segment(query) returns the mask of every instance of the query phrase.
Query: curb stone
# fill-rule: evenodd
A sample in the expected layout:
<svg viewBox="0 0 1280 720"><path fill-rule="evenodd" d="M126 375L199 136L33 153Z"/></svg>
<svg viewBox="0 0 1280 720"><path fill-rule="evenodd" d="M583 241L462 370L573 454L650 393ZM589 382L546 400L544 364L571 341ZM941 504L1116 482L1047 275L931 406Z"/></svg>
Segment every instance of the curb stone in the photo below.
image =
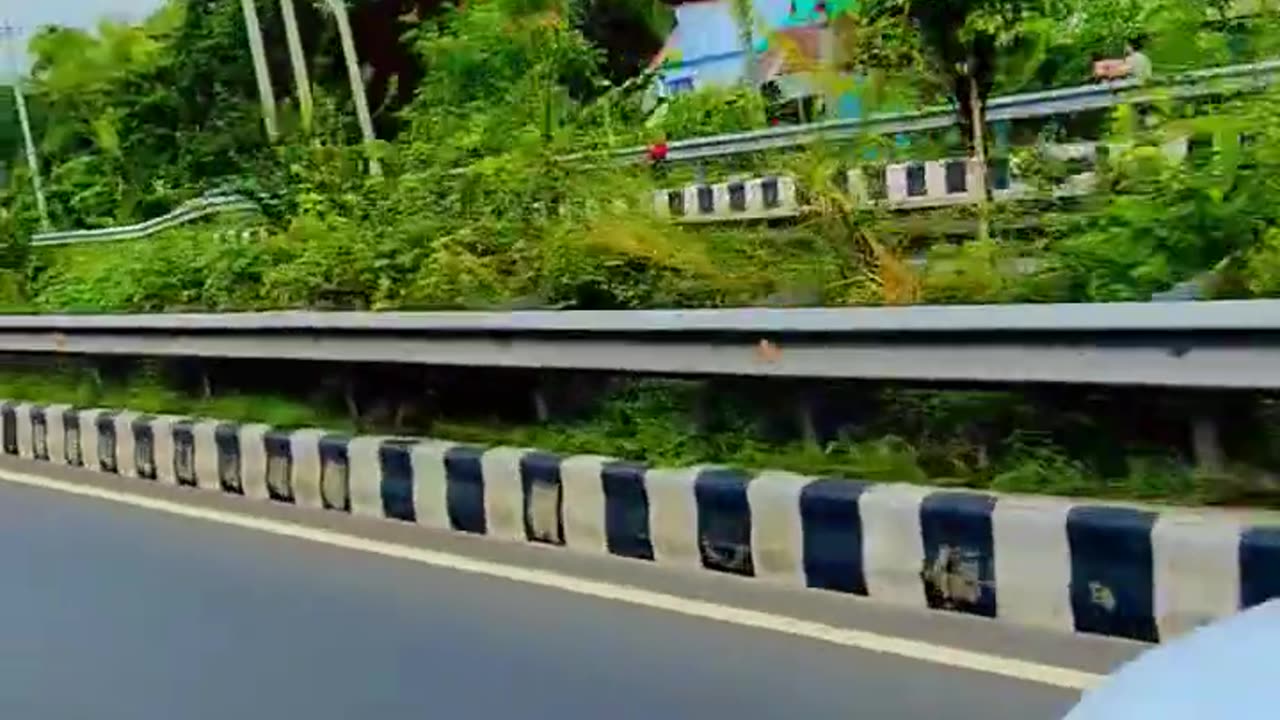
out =
<svg viewBox="0 0 1280 720"><path fill-rule="evenodd" d="M570 456L510 447L484 448L427 439L357 436L119 411L0 401L0 444L5 454L148 480L437 528L750 577L774 583L853 594L896 605L970 614L1023 625L1157 642L1280 595L1280 522L1259 524L1245 514L1224 510L1128 507L1050 497L1012 496L893 483L877 484L772 471L751 474L719 467L657 468L595 456Z"/></svg>

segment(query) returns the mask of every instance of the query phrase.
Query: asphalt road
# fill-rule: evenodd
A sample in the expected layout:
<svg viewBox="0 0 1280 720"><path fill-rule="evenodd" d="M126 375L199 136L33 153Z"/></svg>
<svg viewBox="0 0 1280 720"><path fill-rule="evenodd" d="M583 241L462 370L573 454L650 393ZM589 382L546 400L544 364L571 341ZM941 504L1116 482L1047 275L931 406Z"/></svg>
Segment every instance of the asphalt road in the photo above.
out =
<svg viewBox="0 0 1280 720"><path fill-rule="evenodd" d="M1061 717L1077 697L1071 691L601 600L540 587L431 567L0 481L0 717L8 719L179 720L187 718L305 720L405 718L584 718L842 718L965 718L1035 720ZM985 622L959 632L991 636ZM1008 644L1034 646L1038 636L1022 643L1015 630Z"/></svg>

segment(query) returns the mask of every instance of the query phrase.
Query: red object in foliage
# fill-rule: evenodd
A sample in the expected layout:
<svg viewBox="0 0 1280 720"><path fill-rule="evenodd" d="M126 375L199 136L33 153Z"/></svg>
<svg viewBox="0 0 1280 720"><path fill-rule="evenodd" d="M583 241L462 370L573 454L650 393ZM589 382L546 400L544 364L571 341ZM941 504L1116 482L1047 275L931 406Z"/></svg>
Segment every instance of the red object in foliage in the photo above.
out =
<svg viewBox="0 0 1280 720"><path fill-rule="evenodd" d="M667 158L669 149L667 143L662 142L652 145L649 149L649 159L653 162L659 162L664 160Z"/></svg>

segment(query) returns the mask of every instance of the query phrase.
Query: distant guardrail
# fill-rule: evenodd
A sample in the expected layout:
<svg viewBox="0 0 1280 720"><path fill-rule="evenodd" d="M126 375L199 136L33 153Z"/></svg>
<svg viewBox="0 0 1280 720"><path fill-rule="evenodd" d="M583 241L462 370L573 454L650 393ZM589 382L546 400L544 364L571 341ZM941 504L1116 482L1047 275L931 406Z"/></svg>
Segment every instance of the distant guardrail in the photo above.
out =
<svg viewBox="0 0 1280 720"><path fill-rule="evenodd" d="M258 205L248 198L234 193L216 193L186 202L168 214L133 225L97 229L44 233L33 235L30 244L38 246L54 246L71 244L139 239L206 217L220 214L258 211Z"/></svg>
<svg viewBox="0 0 1280 720"><path fill-rule="evenodd" d="M1211 69L1160 78L1145 84L1132 80L1114 81L1029 93L996 97L987 102L987 118L989 122L1027 119L1113 107L1121 104L1200 97L1221 93L1264 89L1280 77L1280 59ZM818 141L840 141L863 135L882 135L947 128L959 123L953 107L945 106L912 112L879 114L864 118L835 120L770 128L763 130L703 137L673 142L668 145L665 158L669 162L696 161L771 150L795 148ZM613 152L611 157L624 162L639 163L649 160L649 147L632 147ZM590 154L580 153L565 158L571 160L588 158Z"/></svg>
<svg viewBox="0 0 1280 720"><path fill-rule="evenodd" d="M841 173L836 179L855 204L907 211L978 203L984 196L976 159L952 158L940 160L902 162L853 168ZM651 194L654 214L677 223L706 223L767 220L797 217L810 211L801 201L803 190L791 176L779 175L688 185L679 188L659 189ZM1099 156L1116 156L1133 147L1133 143L1079 143L1041 145L1043 157L1062 162L1075 162L1080 166L1051 189L1039 187L1018 175L1007 159L990 159L988 171L991 201L1002 202L1051 198L1059 199L1085 196L1097 190ZM1158 147L1170 162L1181 162L1191 151L1189 137L1176 137Z"/></svg>

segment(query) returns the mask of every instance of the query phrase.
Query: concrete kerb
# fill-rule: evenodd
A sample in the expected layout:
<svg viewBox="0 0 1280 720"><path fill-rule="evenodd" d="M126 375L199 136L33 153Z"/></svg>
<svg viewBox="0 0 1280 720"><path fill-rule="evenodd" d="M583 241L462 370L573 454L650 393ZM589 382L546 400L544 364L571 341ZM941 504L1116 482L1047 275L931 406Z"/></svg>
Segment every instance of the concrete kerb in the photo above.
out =
<svg viewBox="0 0 1280 720"><path fill-rule="evenodd" d="M486 449L427 439L335 435L312 429L288 431L257 425L0 401L0 430L6 454L278 502L490 536L508 541L564 545L575 551L640 558L686 568L748 575L765 581L855 594L892 604L985 616L1004 622L1156 642L1280 595L1280 516L1266 512L1174 508L940 489L904 484L873 484L771 471L749 474L712 467L650 468L598 456L561 457L537 450L503 447Z"/></svg>

